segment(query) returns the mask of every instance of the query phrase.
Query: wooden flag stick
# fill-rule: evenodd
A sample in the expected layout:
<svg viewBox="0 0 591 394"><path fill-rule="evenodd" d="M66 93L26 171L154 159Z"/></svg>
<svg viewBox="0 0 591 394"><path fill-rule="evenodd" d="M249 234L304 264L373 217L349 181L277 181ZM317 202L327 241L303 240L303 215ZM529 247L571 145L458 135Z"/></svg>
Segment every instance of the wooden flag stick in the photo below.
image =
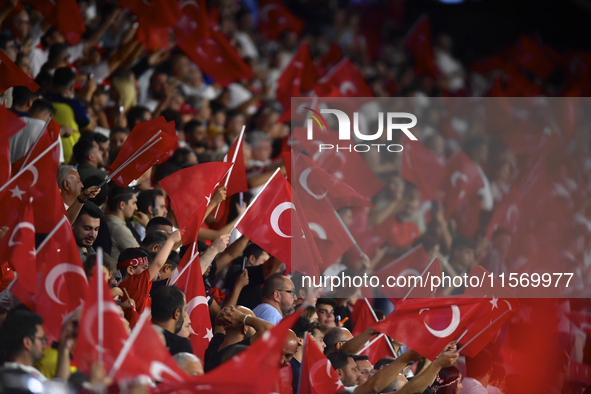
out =
<svg viewBox="0 0 591 394"><path fill-rule="evenodd" d="M236 228L250 208L254 205L255 202L262 193L266 188L271 181L276 176L279 171L280 173L280 168L277 168L273 174L265 184L258 194L252 199L250 203L240 217L239 217L234 225L228 234L231 234Z"/></svg>
<svg viewBox="0 0 591 394"><path fill-rule="evenodd" d="M239 136L237 140L237 143L232 160L233 165L236 161L239 149L240 149L240 145L242 142L245 130L245 125L243 125L243 127ZM233 166L232 166L229 171L226 177L225 181L224 186L227 187L232 172ZM214 216L217 220L217 215L219 210L220 204L218 204Z"/></svg>

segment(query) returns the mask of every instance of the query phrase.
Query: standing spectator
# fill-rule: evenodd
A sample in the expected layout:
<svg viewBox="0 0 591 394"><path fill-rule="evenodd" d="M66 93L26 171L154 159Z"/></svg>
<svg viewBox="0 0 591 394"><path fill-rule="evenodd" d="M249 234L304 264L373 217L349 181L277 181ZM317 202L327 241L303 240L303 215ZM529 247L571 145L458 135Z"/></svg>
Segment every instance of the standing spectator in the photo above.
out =
<svg viewBox="0 0 591 394"><path fill-rule="evenodd" d="M137 198L131 188L118 188L113 184L111 196L107 199L107 204L109 211L105 218L108 226L112 244L111 257L114 259L118 259L120 253L129 248L137 248L139 245L131 231L126 225L125 220L132 218L137 208Z"/></svg>

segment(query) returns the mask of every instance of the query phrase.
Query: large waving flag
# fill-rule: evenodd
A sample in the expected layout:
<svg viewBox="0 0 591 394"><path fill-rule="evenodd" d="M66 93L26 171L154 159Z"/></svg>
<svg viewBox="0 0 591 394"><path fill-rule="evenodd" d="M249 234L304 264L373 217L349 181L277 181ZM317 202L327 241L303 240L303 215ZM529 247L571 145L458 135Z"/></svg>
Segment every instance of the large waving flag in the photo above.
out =
<svg viewBox="0 0 591 394"><path fill-rule="evenodd" d="M16 86L26 86L30 91L35 92L39 89L39 85L31 78L24 73L17 65L8 58L4 52L0 51L0 94L3 94L8 88Z"/></svg>
<svg viewBox="0 0 591 394"><path fill-rule="evenodd" d="M308 43L304 42L300 46L289 65L283 71L277 82L276 97L279 102L287 106L292 97L298 97L302 96L302 92L306 92L312 90L318 78L316 67L314 64Z"/></svg>
<svg viewBox="0 0 591 394"><path fill-rule="evenodd" d="M28 3L40 12L48 23L52 25L57 31L61 33L70 45L77 45L82 35L85 33L86 29L79 6L75 0L29 0Z"/></svg>
<svg viewBox="0 0 591 394"><path fill-rule="evenodd" d="M11 173L11 165L12 159L10 155L10 147L9 142L10 138L16 134L26 126L26 125L14 112L7 109L3 106L0 106L0 130L4 131L0 138L0 184L6 183L10 177Z"/></svg>
<svg viewBox="0 0 591 394"><path fill-rule="evenodd" d="M304 344L303 355L300 376L299 394L335 394L345 389L336 372L327 358L318 347L311 336L308 333Z"/></svg>

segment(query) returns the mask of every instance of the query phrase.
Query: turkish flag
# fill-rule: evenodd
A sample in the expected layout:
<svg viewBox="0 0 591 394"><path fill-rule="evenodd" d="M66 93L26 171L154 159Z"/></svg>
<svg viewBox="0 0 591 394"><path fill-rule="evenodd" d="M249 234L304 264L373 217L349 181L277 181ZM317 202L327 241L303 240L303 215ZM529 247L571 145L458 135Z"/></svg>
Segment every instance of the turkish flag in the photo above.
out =
<svg viewBox="0 0 591 394"><path fill-rule="evenodd" d="M147 376L157 382L182 382L189 381L193 378L188 376L178 365L155 331L155 329L150 323L150 310L149 308L142 313L136 326L128 339L124 349L122 349L118 356L115 372L111 372L112 377L115 382L136 379L140 376Z"/></svg>
<svg viewBox="0 0 591 394"><path fill-rule="evenodd" d="M86 28L79 6L75 0L28 0L28 3L40 12L46 21L53 26L56 30L62 34L65 39L70 45L74 46L78 44L81 37L85 32Z"/></svg>
<svg viewBox="0 0 591 394"><path fill-rule="evenodd" d="M8 0L0 0L0 9L6 9L7 7L11 7L12 9L9 14L5 16L4 20L9 20L13 17L19 14L23 9L23 5L21 1L22 0L18 0L16 5L13 9L11 5L12 2Z"/></svg>
<svg viewBox="0 0 591 394"><path fill-rule="evenodd" d="M258 29L267 40L278 40L283 32L288 31L293 31L299 36L302 31L304 26L304 22L293 15L289 9L279 0L261 0L259 3L259 22Z"/></svg>
<svg viewBox="0 0 591 394"><path fill-rule="evenodd" d="M118 185L122 187L127 187L132 181L137 179L151 167L159 162L159 159L170 151L176 144L178 140L176 133L174 121L168 122L161 116L155 119L142 122L136 125L131 132L110 167L109 177L113 176L116 170L123 166L126 161L134 155L137 155L131 162L120 171L116 173L112 180Z"/></svg>
<svg viewBox="0 0 591 394"><path fill-rule="evenodd" d="M318 269L324 265L315 244L302 208L296 195L292 193L290 186L281 173L276 172L264 188L253 200L236 227L239 231L270 254L286 264L288 273L292 268L292 259L305 266L293 267L304 274L311 275L318 274ZM285 216L284 211L289 211L292 213Z"/></svg>
<svg viewBox="0 0 591 394"><path fill-rule="evenodd" d="M192 35L196 35L197 39L200 40L206 38L208 31L207 9L205 0L192 0L180 2L178 6L181 12L181 15L174 28L174 33L179 40L183 40Z"/></svg>
<svg viewBox="0 0 591 394"><path fill-rule="evenodd" d="M379 334L378 336L367 343L357 354L360 355L367 355L372 365L375 365L380 359L385 358L396 358L397 356L387 336L383 334Z"/></svg>
<svg viewBox="0 0 591 394"><path fill-rule="evenodd" d="M181 5L181 8L191 9L189 13L183 12L182 26L176 28L175 33L181 29L182 38L177 41L177 46L206 74L215 80L217 84L223 87L243 79L250 80L253 76L251 68L241 57L225 36L219 31L208 25L206 29L203 27L205 22L203 17L200 13L205 12L205 4L201 2L196 5Z"/></svg>
<svg viewBox="0 0 591 394"><path fill-rule="evenodd" d="M172 203L172 207L180 229L185 231L182 235L184 245L186 245L196 241L199 229L202 223L213 194L221 182L223 178L232 166L232 163L214 162L195 165L181 170L161 180L160 184L169 196Z"/></svg>
<svg viewBox="0 0 591 394"><path fill-rule="evenodd" d="M134 15L138 16L139 20L145 22L147 27L159 28L166 27L173 27L177 22L181 16L181 11L179 7L179 3L166 0L121 0L119 5L123 8L129 8Z"/></svg>
<svg viewBox="0 0 591 394"><path fill-rule="evenodd" d="M204 375L196 377L190 382L180 383L163 383L152 389L152 393L160 394L169 393L176 393L186 390L191 393L208 394L231 393L237 394L268 393L275 392L277 382L280 378L280 368L279 364L285 339L289 330L293 327L301 315L302 309L286 317L276 326L267 332L252 345L229 360Z"/></svg>
<svg viewBox="0 0 591 394"><path fill-rule="evenodd" d="M436 64L433 52L433 48L431 40L431 31L429 17L422 16L413 26L405 38L404 45L414 59L414 71L415 75L420 76L438 77L441 73Z"/></svg>
<svg viewBox="0 0 591 394"><path fill-rule="evenodd" d="M447 297L449 298L438 298L407 300L398 302L394 311L383 320L373 325L373 328L405 344L430 360L434 360L449 342L459 339L464 332L466 326L471 320L473 316L479 312L486 300L482 299Z"/></svg>
<svg viewBox="0 0 591 394"><path fill-rule="evenodd" d="M337 43L332 43L328 51L319 59L317 68L319 76L323 76L343 58L343 54L340 48Z"/></svg>
<svg viewBox="0 0 591 394"><path fill-rule="evenodd" d="M9 263L11 268L18 273L18 277L25 291L31 294L35 294L36 287L35 283L36 263L36 254L35 231L33 209L32 203L27 203L23 206L24 211L19 212L18 219L18 224L10 228L0 243L0 256Z"/></svg>
<svg viewBox="0 0 591 394"><path fill-rule="evenodd" d="M518 227L521 221L520 214L524 208L521 207L520 194L517 188L513 188L503 199L499 204L495 204L490 221L489 222L486 229L486 235L490 240L494 232L499 228L503 228L514 234L518 232Z"/></svg>
<svg viewBox="0 0 591 394"><path fill-rule="evenodd" d="M506 56L508 61L542 79L547 79L552 75L557 65L545 52L545 49L542 43L531 37L522 35L515 44L503 52L503 55Z"/></svg>
<svg viewBox="0 0 591 394"><path fill-rule="evenodd" d="M420 244L396 259L384 266L373 274L379 277L385 284L388 277L405 277L404 282L396 280L396 287L387 286L381 289L382 293L389 298L404 298L409 292L415 283L415 278L419 278L430 262L427 253L422 244ZM429 285L431 281L427 278L432 275L441 276L441 269L438 261L434 261L430 264L428 272L422 276L424 283L422 288L418 279L416 285L409 295L410 298L430 298L432 295Z"/></svg>
<svg viewBox="0 0 591 394"><path fill-rule="evenodd" d="M16 86L26 86L31 92L35 92L39 89L39 85L35 83L33 79L28 76L0 50L0 94L3 94L8 88Z"/></svg>
<svg viewBox="0 0 591 394"><path fill-rule="evenodd" d="M50 232L66 213L56 180L59 156L59 141L50 144L49 139L41 139L36 146L42 151L39 155L30 157L27 165L0 188L0 205L5 210L0 218L0 226L6 226L12 229L19 221L18 213L24 211L24 207L32 198L36 232L46 234Z"/></svg>
<svg viewBox="0 0 591 394"><path fill-rule="evenodd" d="M445 176L442 183L442 187L445 191L445 196L443 201L445 206L445 215L447 219L453 214L461 203L472 195L477 193L484 185L479 169L472 161L467 154L460 150L451 157L447 162Z"/></svg>
<svg viewBox="0 0 591 394"><path fill-rule="evenodd" d="M36 279L36 291L33 298L13 288L13 292L21 301L26 302L26 306L38 313L44 318L44 326L50 340L59 340L64 319L82 303L88 287L86 275L82 266L73 233L66 217L64 217L53 230L37 248Z"/></svg>
<svg viewBox="0 0 591 394"><path fill-rule="evenodd" d="M419 141L411 141L404 139L402 143L404 148L402 152L401 176L406 180L414 185L421 193L422 200L435 200L439 198L439 188L445 176L445 167L440 161L424 144Z"/></svg>
<svg viewBox="0 0 591 394"><path fill-rule="evenodd" d="M26 126L26 123L21 120L14 112L7 109L3 106L0 106L0 130L4 131L0 139L0 186L7 182L11 174L11 163L9 139L16 134Z"/></svg>
<svg viewBox="0 0 591 394"><path fill-rule="evenodd" d="M304 344L303 357L301 368L300 377L299 394L336 394L345 389L336 372L327 358L318 347L314 341L314 338L308 334Z"/></svg>
<svg viewBox="0 0 591 394"><path fill-rule="evenodd" d="M103 269L96 266L86 293L82 313L79 323L73 360L74 358L77 369L89 377L92 365L98 361L99 345L99 320L102 316L103 330L102 334L103 339L102 350L103 360L106 372L109 373L123 347L128 335L120 315L120 308L115 304L108 285L104 278Z"/></svg>
<svg viewBox="0 0 591 394"><path fill-rule="evenodd" d="M35 145L31 146L24 156L12 163L12 176L16 175L20 169L34 158L38 156L53 143L60 139L60 131L61 127L54 119L50 119L49 123ZM59 165L59 150L55 157L56 163L55 168L56 172Z"/></svg>
<svg viewBox="0 0 591 394"><path fill-rule="evenodd" d="M314 140L307 140L307 129L303 127L294 127L292 130L292 136L299 142L297 150L305 150L311 155L318 166L331 175L341 180L363 196L369 199L382 190L383 186L379 179L377 178L369 166L359 153L354 151L342 151L336 152L335 149L319 151L319 144L330 144L336 147L339 143L338 132L333 130L324 130L321 132L315 130Z"/></svg>
<svg viewBox="0 0 591 394"><path fill-rule="evenodd" d="M173 284L181 290L185 294L187 302L187 307L186 311L190 318L192 326L195 332L190 338L194 354L203 360L204 354L213 336L208 304L201 269L199 258L197 254L192 257L191 251L187 250L177 268L179 275L175 275L174 281L169 281L169 284Z"/></svg>
<svg viewBox="0 0 591 394"><path fill-rule="evenodd" d="M304 42L300 46L289 65L283 71L277 82L276 97L279 102L286 106L292 97L298 97L302 96L302 92L306 92L312 90L318 78L316 67L314 64L308 43Z"/></svg>
<svg viewBox="0 0 591 394"><path fill-rule="evenodd" d="M362 333L369 327L378 322L377 318L374 311L367 298L359 298L356 302L351 313L351 318L354 324L352 332L352 336L356 336Z"/></svg>
<svg viewBox="0 0 591 394"><path fill-rule="evenodd" d="M348 58L344 58L327 73L323 78L319 80L317 85L314 89L316 92L321 91L326 91L326 85L336 87L343 96L348 97L375 97L373 91L355 65Z"/></svg>

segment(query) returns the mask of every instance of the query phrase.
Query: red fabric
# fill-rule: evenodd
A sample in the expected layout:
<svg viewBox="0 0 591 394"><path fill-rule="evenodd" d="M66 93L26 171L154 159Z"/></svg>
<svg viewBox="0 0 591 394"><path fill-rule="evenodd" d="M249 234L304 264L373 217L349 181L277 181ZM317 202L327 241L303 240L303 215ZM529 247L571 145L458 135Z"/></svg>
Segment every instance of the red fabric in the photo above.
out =
<svg viewBox="0 0 591 394"><path fill-rule="evenodd" d="M33 79L28 76L0 50L0 94L3 94L8 88L16 86L26 86L30 91L35 92L39 89L39 85L35 83Z"/></svg>
<svg viewBox="0 0 591 394"><path fill-rule="evenodd" d="M404 148L402 155L401 176L406 180L414 185L420 191L422 200L433 200L439 198L439 187L445 175L445 168L434 154L420 141L410 141L404 138L402 144Z"/></svg>
<svg viewBox="0 0 591 394"><path fill-rule="evenodd" d="M444 179L442 183L442 187L445 191L445 196L443 201L445 206L445 215L447 219L453 214L461 203L472 195L477 193L484 185L479 171L477 167L464 151L459 151L449 159L446 167L446 171Z"/></svg>
<svg viewBox="0 0 591 394"><path fill-rule="evenodd" d="M276 392L279 394L293 394L293 388L292 384L293 380L293 374L291 364L284 365L280 369L280 375L276 383Z"/></svg>
<svg viewBox="0 0 591 394"><path fill-rule="evenodd" d="M160 131L162 132L145 147L145 148L155 141L159 141L154 145L145 151L118 173L113 179L116 184L122 187L127 187L132 181L137 179L146 172L149 168L158 163L160 158L167 153L174 147L178 140L175 128L174 121L168 122L161 116L155 119L142 122L136 125L131 132L110 167L109 175L113 174L122 164L134 154L142 150L142 146L146 143L156 134Z"/></svg>
<svg viewBox="0 0 591 394"><path fill-rule="evenodd" d="M175 393L183 389L193 393L208 394L231 393L267 393L276 392L276 383L280 377L280 371L279 362L281 357L283 345L289 329L294 326L301 314L301 310L288 316L272 329L268 331L258 340L248 348L203 376L196 377L193 382L177 383L163 383L152 389L152 393L159 394Z"/></svg>
<svg viewBox="0 0 591 394"><path fill-rule="evenodd" d="M262 35L268 40L278 40L283 32L288 31L292 31L299 35L302 31L304 26L304 22L293 15L289 9L283 5L281 1L277 0L261 0L259 3L259 23L258 28Z"/></svg>
<svg viewBox="0 0 591 394"><path fill-rule="evenodd" d="M11 161L9 145L9 139L23 129L26 125L15 113L7 109L3 106L0 106L0 129L4 131L0 139L0 186L7 182L11 174Z"/></svg>
<svg viewBox="0 0 591 394"><path fill-rule="evenodd" d="M4 20L8 21L9 20L13 17L17 15L22 11L23 7L22 2L19 0L16 5L9 14L8 13L4 19ZM10 6L11 1L7 0L0 0L0 9L4 9L8 6Z"/></svg>
<svg viewBox="0 0 591 394"><path fill-rule="evenodd" d="M29 203L24 206L22 211L18 212L19 220L17 224L9 229L0 243L0 254L18 274L24 289L31 294L35 294L36 286L36 261L35 252L36 251L34 217L32 204ZM11 276L8 272L12 272L2 270L3 278L6 271L7 277L14 276L14 272Z"/></svg>
<svg viewBox="0 0 591 394"><path fill-rule="evenodd" d="M21 168L28 155L29 157L27 164L33 159L41 154L52 143L56 141L60 138L60 130L61 126L55 121L51 119L46 129L42 136L40 136L39 141L36 145L32 146L23 157L12 164L12 176L16 175ZM55 156L57 161L59 156ZM56 171L57 173L57 166Z"/></svg>
<svg viewBox="0 0 591 394"><path fill-rule="evenodd" d="M198 230L203 220L212 196L232 164L220 162L212 162L197 165L178 171L160 181L160 184L164 189L170 198L172 203L172 207L180 229L185 231L182 235L184 245L197 241Z"/></svg>
<svg viewBox="0 0 591 394"><path fill-rule="evenodd" d="M437 298L410 300L405 300L397 303L395 311L388 315L386 319L375 324L373 328L405 344L430 360L434 360L450 341L459 339L470 320L479 310L486 301L482 299L467 299L451 297L447 298Z"/></svg>
<svg viewBox="0 0 591 394"><path fill-rule="evenodd" d="M431 35L430 22L428 17L421 17L416 23L405 39L404 44L406 48L414 58L414 73L418 76L438 77L441 73L436 64L431 41Z"/></svg>
<svg viewBox="0 0 591 394"><path fill-rule="evenodd" d="M177 2L172 2L165 0L152 0L148 1L138 0L121 0L119 5L123 8L129 8L131 12L138 16L139 20L147 23L148 27L160 28L165 27L171 27L175 25L181 16L181 11Z"/></svg>
<svg viewBox="0 0 591 394"><path fill-rule="evenodd" d="M137 312L141 314L145 308L151 308L151 298L149 294L152 284L150 277L149 269L145 269L140 275L133 275L118 285L122 289L126 289L130 298L134 300ZM123 301L127 300L127 296L124 294Z"/></svg>
<svg viewBox="0 0 591 394"><path fill-rule="evenodd" d="M316 67L314 64L308 43L304 42L300 46L289 65L283 71L278 80L276 94L277 100L285 106L290 101L292 97L300 97L305 92L312 90L318 78Z"/></svg>
<svg viewBox="0 0 591 394"><path fill-rule="evenodd" d="M340 48L336 43L332 43L328 51L319 59L318 66L318 72L319 76L323 76L343 58L343 54Z"/></svg>
<svg viewBox="0 0 591 394"><path fill-rule="evenodd" d="M104 278L103 271L96 266L84 300L84 305L78 328L78 334L73 358L78 369L89 377L91 367L98 359L98 320L99 306L98 301L99 277L103 292L103 324L104 328L103 359L106 372L110 371L128 336L127 332L119 314L119 309L113 300L109 287Z"/></svg>
<svg viewBox="0 0 591 394"><path fill-rule="evenodd" d="M390 245L396 248L401 248L409 246L413 243L415 239L419 237L420 234L417 225L412 221L401 222L396 218L395 218L390 234L391 234Z"/></svg>
<svg viewBox="0 0 591 394"><path fill-rule="evenodd" d="M12 291L26 306L40 314L44 320L44 326L49 340L59 340L61 334L62 324L65 317L79 306L86 293L88 286L72 230L65 217L58 225L54 234L44 240L37 250L36 275L36 291L34 295L27 293L22 286L13 286Z"/></svg>
<svg viewBox="0 0 591 394"><path fill-rule="evenodd" d="M114 382L133 379L143 375L149 377L158 382L179 382L190 381L192 378L185 373L178 365L173 358L150 323L149 319L140 320L140 324L134 330L139 331L135 337L131 336L129 340L133 340L132 344L124 358L120 367L115 374L113 378Z"/></svg>
<svg viewBox="0 0 591 394"><path fill-rule="evenodd" d="M495 204L491 217L486 230L486 236L492 240L493 233L499 228L504 228L514 234L518 231L518 225L521 220L520 215L523 209L520 205L520 194L517 189L513 189L499 204Z"/></svg>
<svg viewBox="0 0 591 394"><path fill-rule="evenodd" d="M86 29L78 4L75 0L31 0L27 2L40 12L46 21L50 23L56 30L62 34L67 42L71 45L77 45L82 35L85 33Z"/></svg>
<svg viewBox="0 0 591 394"><path fill-rule="evenodd" d="M375 365L380 359L385 358L396 358L397 356L394 351L392 346L388 339L384 334L380 334L365 345L357 354L360 355L367 355L372 365Z"/></svg>
<svg viewBox="0 0 591 394"><path fill-rule="evenodd" d="M195 332L190 338L193 349L193 353L202 360L205 352L213 335L209 310L199 258L198 255L191 261L191 248L189 248L184 255L169 283L173 283L177 287L185 294L187 302L187 307L186 311L191 320L191 324ZM180 277L178 275L188 264L191 264Z"/></svg>
<svg viewBox="0 0 591 394"><path fill-rule="evenodd" d="M185 1L179 4L181 15L174 28L174 32L179 40L183 40L191 35L195 35L200 40L206 37L208 30L206 0L196 0L194 1Z"/></svg>
<svg viewBox="0 0 591 394"><path fill-rule="evenodd" d="M552 75L557 65L545 52L544 45L540 42L533 38L528 36L521 36L514 45L504 51L504 54L507 58L507 60L542 79L547 79Z"/></svg>
<svg viewBox="0 0 591 394"><path fill-rule="evenodd" d="M229 197L240 192L244 192L248 191L248 188L246 172L244 161L243 147L244 143L244 136L237 138L224 157L223 162L228 163L233 163L234 165L230 173L228 173L229 179L227 186L227 197ZM236 158L234 162L234 156L236 153Z"/></svg>
<svg viewBox="0 0 591 394"><path fill-rule="evenodd" d="M8 262L7 262L0 264L0 292L5 290L10 283L14 280L15 276L14 272L11 268Z"/></svg>
<svg viewBox="0 0 591 394"><path fill-rule="evenodd" d="M144 18L138 18L139 23L137 33L137 40L145 47L147 51L152 52L164 49L165 50L170 48L170 37L171 29L166 27L155 28L150 26L150 24L146 22Z"/></svg>
<svg viewBox="0 0 591 394"><path fill-rule="evenodd" d="M357 336L363 332L369 327L378 321L372 308L366 297L362 299L358 299L353 308L351 314L351 318L354 324L352 332L351 332L353 336Z"/></svg>
<svg viewBox="0 0 591 394"><path fill-rule="evenodd" d="M303 351L303 358L301 368L301 375L299 389L299 394L335 394L345 389L337 374L330 362L318 347L314 341L313 337L308 334L305 343Z"/></svg>
<svg viewBox="0 0 591 394"><path fill-rule="evenodd" d="M313 236L308 226L298 199L281 173L277 173L260 193L257 198L250 206L237 227L239 231L270 254L286 264L289 273L292 266L292 259L298 262L297 270L305 274L313 275L318 273L318 267L322 267L323 263L316 246L313 241Z"/></svg>
<svg viewBox="0 0 591 394"><path fill-rule="evenodd" d="M368 198L372 198L383 188L382 184L359 153L354 151L341 151L337 153L335 149L324 151L319 155L319 143L330 144L336 146L343 141L338 140L338 133L335 131L321 131L317 129L314 132L314 140L310 142L307 138L307 128L301 127L296 127L292 129L293 137L299 142L299 149L307 151L315 157L316 165L321 168L329 174L341 180L348 185L362 196Z"/></svg>
<svg viewBox="0 0 591 394"><path fill-rule="evenodd" d="M348 97L374 97L373 91L355 65L347 58L345 58L336 65L320 80L314 89L318 92L317 88L321 90L326 86L336 87L343 96Z"/></svg>

